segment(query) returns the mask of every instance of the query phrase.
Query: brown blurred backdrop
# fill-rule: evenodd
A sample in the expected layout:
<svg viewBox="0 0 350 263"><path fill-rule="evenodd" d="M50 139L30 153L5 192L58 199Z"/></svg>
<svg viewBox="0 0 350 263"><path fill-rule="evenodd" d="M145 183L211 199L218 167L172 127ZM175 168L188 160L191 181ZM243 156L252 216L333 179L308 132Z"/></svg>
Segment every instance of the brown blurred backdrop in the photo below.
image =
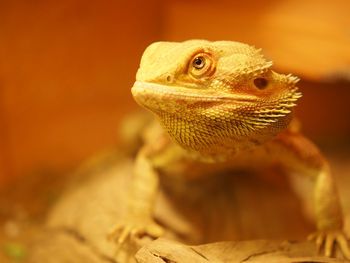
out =
<svg viewBox="0 0 350 263"><path fill-rule="evenodd" d="M247 1L167 0L129 1L125 0L93 1L72 0L52 1L37 0L33 1L18 0L14 1L0 1L0 185L12 178L42 171L63 172L75 166L83 159L105 148L113 147L118 141L118 124L121 118L138 107L132 100L130 91L142 52L149 43L159 40L183 40L191 38L222 39L246 42L262 48L267 56L274 61L276 70L294 73L302 78L301 86L304 96L298 108L298 114L302 121L305 132L316 140L336 145L348 143L350 138L350 14L350 1L346 0Z"/></svg>

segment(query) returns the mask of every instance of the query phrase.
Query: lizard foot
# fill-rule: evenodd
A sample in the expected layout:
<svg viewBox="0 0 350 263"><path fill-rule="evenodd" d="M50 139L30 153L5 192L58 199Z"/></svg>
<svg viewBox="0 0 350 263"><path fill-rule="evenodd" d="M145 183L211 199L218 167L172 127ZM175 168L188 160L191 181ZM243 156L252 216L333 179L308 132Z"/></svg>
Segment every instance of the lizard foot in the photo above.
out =
<svg viewBox="0 0 350 263"><path fill-rule="evenodd" d="M310 241L314 241L316 244L318 252L324 251L324 255L330 258L333 254L335 246L338 245L341 251L346 259L350 260L350 250L348 242L345 233L341 230L329 230L327 231L319 231L312 234L308 236L308 240Z"/></svg>
<svg viewBox="0 0 350 263"><path fill-rule="evenodd" d="M138 238L141 238L145 236L148 236L152 238L158 238L164 234L164 230L161 226L156 223L151 219L147 219L141 218L136 220L134 219L126 220L122 223L116 225L108 235L107 238L111 241L116 242L117 246L117 253L123 245L126 245L132 243Z"/></svg>

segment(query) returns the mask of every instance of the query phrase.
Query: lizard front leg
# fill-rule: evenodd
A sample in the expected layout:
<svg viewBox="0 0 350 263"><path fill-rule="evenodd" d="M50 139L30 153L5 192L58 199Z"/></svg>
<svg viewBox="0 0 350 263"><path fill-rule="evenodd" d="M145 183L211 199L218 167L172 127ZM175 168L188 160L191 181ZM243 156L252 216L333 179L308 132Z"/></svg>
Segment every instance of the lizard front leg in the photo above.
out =
<svg viewBox="0 0 350 263"><path fill-rule="evenodd" d="M151 157L152 147L144 146L137 155L134 167L134 176L131 181L130 193L128 198L127 209L128 207L127 214L123 221L115 227L109 235L109 239L116 240L118 248L128 241L126 240L132 241L139 237L147 235L153 238L157 238L163 234L163 228L156 223L153 219L153 210L158 189L159 180L158 175L152 164Z"/></svg>
<svg viewBox="0 0 350 263"><path fill-rule="evenodd" d="M276 154L277 159L283 166L289 170L309 175L314 181L314 200L315 212L317 223L317 232L309 236L309 240L315 241L319 251L323 248L325 256L331 256L335 245L338 244L342 252L347 259L350 259L350 251L343 228L343 214L341 210L340 202L335 182L330 170L328 163L314 144L297 132L288 131L281 134L270 144Z"/></svg>

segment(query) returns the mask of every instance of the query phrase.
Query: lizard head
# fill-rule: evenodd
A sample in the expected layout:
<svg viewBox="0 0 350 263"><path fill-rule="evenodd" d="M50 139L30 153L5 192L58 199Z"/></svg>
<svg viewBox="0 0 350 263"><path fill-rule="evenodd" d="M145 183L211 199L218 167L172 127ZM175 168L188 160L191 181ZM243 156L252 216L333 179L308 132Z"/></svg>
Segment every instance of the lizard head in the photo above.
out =
<svg viewBox="0 0 350 263"><path fill-rule="evenodd" d="M282 130L286 128L291 118L291 113L296 101L301 95L297 90L296 83L299 79L290 75L279 74L271 70L272 63L266 60L258 49L243 43L227 41L212 42L204 40L191 40L183 42L157 42L150 45L144 52L136 77L136 81L132 89L132 94L137 102L154 113L173 139L184 148L203 153L209 153L222 152L223 148L229 148L232 153L238 149L260 144L272 138Z"/></svg>

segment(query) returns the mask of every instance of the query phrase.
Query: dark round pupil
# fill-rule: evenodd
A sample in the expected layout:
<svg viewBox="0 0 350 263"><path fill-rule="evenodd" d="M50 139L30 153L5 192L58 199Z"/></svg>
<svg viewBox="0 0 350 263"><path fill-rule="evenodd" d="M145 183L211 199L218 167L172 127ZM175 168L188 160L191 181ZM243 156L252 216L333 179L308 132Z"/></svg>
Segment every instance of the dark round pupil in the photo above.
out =
<svg viewBox="0 0 350 263"><path fill-rule="evenodd" d="M267 79L263 78L258 78L254 79L254 84L257 88L262 89L266 88L268 84L268 83Z"/></svg>
<svg viewBox="0 0 350 263"><path fill-rule="evenodd" d="M195 62L197 66L198 65L201 65L202 63L202 59L200 58L196 58Z"/></svg>
<svg viewBox="0 0 350 263"><path fill-rule="evenodd" d="M204 65L204 58L202 57L199 57L195 58L193 63L196 68L202 68Z"/></svg>

